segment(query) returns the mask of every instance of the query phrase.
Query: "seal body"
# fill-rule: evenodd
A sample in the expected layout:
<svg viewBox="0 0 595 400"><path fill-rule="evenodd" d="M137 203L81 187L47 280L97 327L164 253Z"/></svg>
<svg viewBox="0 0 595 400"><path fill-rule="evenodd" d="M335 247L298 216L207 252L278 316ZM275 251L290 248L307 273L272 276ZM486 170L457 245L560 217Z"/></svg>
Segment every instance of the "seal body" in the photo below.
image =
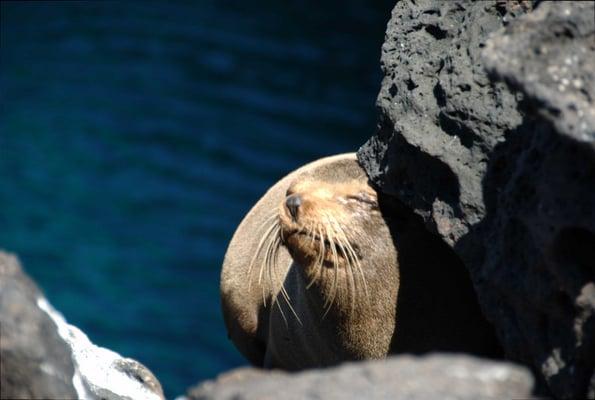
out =
<svg viewBox="0 0 595 400"><path fill-rule="evenodd" d="M333 365L343 361L377 358L400 352L421 353L429 351L463 351L479 355L496 356L498 346L491 328L481 314L470 280L464 267L448 246L425 230L421 221L396 200L379 195L369 184L366 174L358 164L354 152L321 159L296 170L272 186L243 219L230 242L224 261L221 276L221 294L223 313L230 338L244 356L257 366L295 370Z"/></svg>

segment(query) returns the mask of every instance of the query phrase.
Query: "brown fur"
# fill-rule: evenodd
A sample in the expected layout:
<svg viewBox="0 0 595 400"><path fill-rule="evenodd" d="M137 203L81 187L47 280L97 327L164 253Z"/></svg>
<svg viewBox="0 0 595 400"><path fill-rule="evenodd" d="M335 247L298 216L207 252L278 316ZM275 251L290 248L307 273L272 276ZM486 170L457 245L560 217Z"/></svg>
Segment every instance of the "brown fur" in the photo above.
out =
<svg viewBox="0 0 595 400"><path fill-rule="evenodd" d="M492 355L497 346L490 328L481 315L466 271L448 247L437 238L427 233L418 219L399 204L376 194L352 153L318 160L295 171L274 185L251 210L237 229L226 253L221 276L221 291L223 311L230 338L242 353L255 365L293 370L331 365L347 360L379 358L395 352L466 351L482 355ZM288 195L299 195L302 201L297 216L292 217L286 205Z"/></svg>

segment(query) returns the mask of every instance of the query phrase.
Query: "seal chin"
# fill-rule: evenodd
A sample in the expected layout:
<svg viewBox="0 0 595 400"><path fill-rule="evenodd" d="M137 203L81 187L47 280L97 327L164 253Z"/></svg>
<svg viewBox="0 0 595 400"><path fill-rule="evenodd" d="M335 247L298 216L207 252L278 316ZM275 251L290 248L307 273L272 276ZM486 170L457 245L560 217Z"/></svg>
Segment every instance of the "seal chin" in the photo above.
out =
<svg viewBox="0 0 595 400"><path fill-rule="evenodd" d="M320 256L320 248L319 241L308 233L298 227L285 225L281 219L280 224L280 236L281 242L295 260L302 265L306 267L314 263Z"/></svg>
<svg viewBox="0 0 595 400"><path fill-rule="evenodd" d="M318 245L320 239L311 236L305 231L289 227L286 229L283 228L283 223L281 228L280 235L282 244L286 247L293 258L304 264L308 264L313 260L319 257L317 249Z"/></svg>

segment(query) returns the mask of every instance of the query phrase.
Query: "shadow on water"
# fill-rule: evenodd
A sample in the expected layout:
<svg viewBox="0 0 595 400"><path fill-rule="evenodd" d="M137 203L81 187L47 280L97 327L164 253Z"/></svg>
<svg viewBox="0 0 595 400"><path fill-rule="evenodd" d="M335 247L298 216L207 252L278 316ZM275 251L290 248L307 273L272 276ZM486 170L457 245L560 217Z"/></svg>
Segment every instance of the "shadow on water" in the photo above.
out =
<svg viewBox="0 0 595 400"><path fill-rule="evenodd" d="M18 253L28 271L67 319L87 332L93 341L143 362L159 377L169 398L181 393L191 384L245 362L227 340L219 308L218 282L220 265L228 241L244 213L274 181L297 166L327 154L356 150L373 132L375 120L374 102L380 83L379 54L392 3L361 1L295 4L214 1L153 3L113 2L1 3L0 19L0 205L0 247Z"/></svg>

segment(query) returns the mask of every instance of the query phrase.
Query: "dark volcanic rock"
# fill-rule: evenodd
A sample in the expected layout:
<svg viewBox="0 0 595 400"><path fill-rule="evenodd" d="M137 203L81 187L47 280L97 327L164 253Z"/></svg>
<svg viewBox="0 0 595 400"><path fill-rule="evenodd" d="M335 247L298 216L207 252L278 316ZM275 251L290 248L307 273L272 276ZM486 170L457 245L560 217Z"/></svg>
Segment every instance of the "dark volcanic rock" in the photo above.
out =
<svg viewBox="0 0 595 400"><path fill-rule="evenodd" d="M489 34L499 28L516 13L521 13L525 8L509 3L500 6L490 2L466 2L404 1L398 3L393 12L382 49L381 65L385 76L377 101L381 114L379 132L360 149L358 156L373 181L386 193L395 195L425 218L427 224L452 245L469 232L470 228L483 219L486 213L482 190L482 180L486 172L489 152L523 121L515 97L503 83L494 83L488 79L480 54Z"/></svg>
<svg viewBox="0 0 595 400"><path fill-rule="evenodd" d="M521 367L510 364L483 360L466 356L453 356L435 355L421 358L406 356L390 358L385 361L373 361L345 364L339 367L292 374L275 371L269 372L253 369L240 369L226 373L214 381L206 382L189 391L188 398L192 400L204 400L293 399L389 399L393 400L406 399L430 400L439 399L474 399L530 398L533 379L529 372Z"/></svg>
<svg viewBox="0 0 595 400"><path fill-rule="evenodd" d="M595 92L595 6L593 2L542 3L534 12L516 21L490 39L484 52L486 66L498 78L503 78L526 99L519 105L525 116L523 129L518 132L519 138L511 139L495 150L491 158L498 164L507 159L508 173L505 179L494 174L486 176L486 187L502 189L500 194L490 197L493 219L486 237L491 244L487 250L484 274L493 290L506 297L514 310L506 318L508 324L513 317L522 340L508 340L512 351L522 351L523 356L541 370L554 394L561 397L582 397L588 392L595 398ZM518 288L526 292L526 296L518 297ZM512 287L511 282L517 282L521 287Z"/></svg>
<svg viewBox="0 0 595 400"><path fill-rule="evenodd" d="M527 113L536 112L554 126L557 133L569 136L573 141L582 142L592 148L595 137L595 103L593 97L595 90L595 19L593 2L566 2L562 3L544 3L533 12L508 26L487 42L486 48L483 52L485 64L490 72L509 83L515 89L521 91L529 104L535 106Z"/></svg>
<svg viewBox="0 0 595 400"><path fill-rule="evenodd" d="M45 312L38 308L37 299L42 295L36 286L23 272L15 257L0 251L0 398L8 399L76 399L77 395L72 384L74 370L69 349L57 333L55 325Z"/></svg>
<svg viewBox="0 0 595 400"><path fill-rule="evenodd" d="M385 76L377 102L381 113L378 133L359 150L358 157L375 184L383 191L396 197L424 218L428 228L440 235L459 255L471 273L482 308L496 328L509 357L533 367L546 389L561 398L595 396L595 17L594 2L539 3L533 11L531 2L462 2L404 1L395 6L382 51L382 66Z"/></svg>
<svg viewBox="0 0 595 400"><path fill-rule="evenodd" d="M61 314L55 310L32 281L27 277L14 256L0 251L0 368L1 399L57 399L148 400L163 400L163 393L159 381L147 368L135 360L123 357L111 350L94 345L84 333L74 326L68 324Z"/></svg>

